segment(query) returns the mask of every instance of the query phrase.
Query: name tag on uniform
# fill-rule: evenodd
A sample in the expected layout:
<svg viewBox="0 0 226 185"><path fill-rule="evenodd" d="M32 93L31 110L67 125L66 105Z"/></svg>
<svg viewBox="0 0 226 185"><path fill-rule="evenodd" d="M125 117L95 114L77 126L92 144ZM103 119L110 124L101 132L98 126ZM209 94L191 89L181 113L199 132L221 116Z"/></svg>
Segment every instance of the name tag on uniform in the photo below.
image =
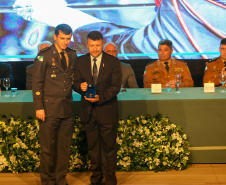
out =
<svg viewBox="0 0 226 185"><path fill-rule="evenodd" d="M214 83L204 83L204 92L207 93L211 92L215 92L215 88Z"/></svg>
<svg viewBox="0 0 226 185"><path fill-rule="evenodd" d="M161 84L151 84L151 91L153 94L162 93L162 88Z"/></svg>

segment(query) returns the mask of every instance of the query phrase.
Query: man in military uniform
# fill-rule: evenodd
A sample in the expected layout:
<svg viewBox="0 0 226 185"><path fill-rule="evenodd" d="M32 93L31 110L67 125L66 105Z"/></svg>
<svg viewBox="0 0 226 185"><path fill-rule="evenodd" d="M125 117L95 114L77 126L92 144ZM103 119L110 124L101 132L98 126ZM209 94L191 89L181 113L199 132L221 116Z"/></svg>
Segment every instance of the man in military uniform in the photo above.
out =
<svg viewBox="0 0 226 185"><path fill-rule="evenodd" d="M138 88L138 87L135 75L133 70L130 64L128 64L121 62L120 65L121 63L122 77L122 87L125 88ZM105 52L115 57L117 57L118 53L118 51L115 44L111 42L109 42L104 45L104 52Z"/></svg>
<svg viewBox="0 0 226 185"><path fill-rule="evenodd" d="M172 42L170 40L164 39L159 42L158 48L158 52L159 60L147 65L145 69L144 78L144 88L151 88L151 84L162 84L162 87L165 88L167 83L168 84L173 88L175 88L176 84L175 83L175 75L177 74L181 74L182 79L180 85L180 87L193 87L194 85L190 72L185 62L180 61L175 59L172 59L171 56L173 52L172 46Z"/></svg>
<svg viewBox="0 0 226 185"><path fill-rule="evenodd" d="M34 64L32 86L34 105L36 112L36 116L40 121L40 143L41 147L40 164L40 174L42 185L66 185L67 183L65 178L68 170L70 151L71 141L73 132L72 93L72 86L74 75L74 70L75 60L77 57L76 52L68 47L72 36L72 30L70 26L66 24L61 24L56 27L54 37L55 43L51 46L41 51L35 59Z"/></svg>
<svg viewBox="0 0 226 185"><path fill-rule="evenodd" d="M27 66L26 69L26 89L28 90L32 90L32 79L34 64L31 64ZM45 41L38 44L38 52L39 52L43 49L51 46L52 44L52 43L48 41Z"/></svg>
<svg viewBox="0 0 226 185"><path fill-rule="evenodd" d="M205 72L203 80L203 84L206 83L214 83L215 86L222 86L219 79L221 72L222 74L223 67L225 70L226 64L226 38L225 38L221 40L219 49L220 53L220 56L217 58L213 59L206 63L206 65Z"/></svg>

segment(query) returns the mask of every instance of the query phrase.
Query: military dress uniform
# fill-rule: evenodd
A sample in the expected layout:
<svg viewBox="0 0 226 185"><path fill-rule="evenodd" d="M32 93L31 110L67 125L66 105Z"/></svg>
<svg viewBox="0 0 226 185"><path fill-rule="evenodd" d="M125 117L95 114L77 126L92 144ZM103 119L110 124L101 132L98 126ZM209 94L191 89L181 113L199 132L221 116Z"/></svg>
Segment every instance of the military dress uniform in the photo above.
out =
<svg viewBox="0 0 226 185"><path fill-rule="evenodd" d="M220 57L217 58L215 58L206 63L205 74L204 72L203 83L204 86L204 83L214 83L215 86L222 86L220 82L220 78L219 80L220 74L222 70L225 66L224 62L226 62L226 61L222 61L224 60Z"/></svg>
<svg viewBox="0 0 226 185"><path fill-rule="evenodd" d="M72 86L74 75L74 67L77 56L75 51L69 48L65 50L68 66L64 71L61 61L60 55L55 45L53 45L42 50L35 59L34 64L32 82L32 87L34 104L35 110L39 110L44 109L46 116L44 123L40 119L40 130L39 132L41 149L40 162L40 172L41 180L43 185L66 185L67 183L65 179L68 169L70 149L71 145L71 140L73 132L73 124L72 101L73 103L72 94Z"/></svg>
<svg viewBox="0 0 226 185"><path fill-rule="evenodd" d="M171 80L175 80L175 75L177 74L181 74L182 80L180 87L193 87L194 85L190 72L185 62L174 59L172 59L169 68L169 72L167 72L167 71L164 64L159 60L147 65L145 69L144 76L144 88L151 88L151 84L162 84L162 87L165 88L166 83L167 83Z"/></svg>

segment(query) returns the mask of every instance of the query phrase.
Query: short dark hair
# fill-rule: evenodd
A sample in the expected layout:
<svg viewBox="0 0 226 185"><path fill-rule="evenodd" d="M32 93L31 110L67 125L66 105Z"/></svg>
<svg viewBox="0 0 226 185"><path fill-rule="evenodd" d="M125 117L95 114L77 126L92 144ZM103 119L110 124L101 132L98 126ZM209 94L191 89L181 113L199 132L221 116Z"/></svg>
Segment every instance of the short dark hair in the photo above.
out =
<svg viewBox="0 0 226 185"><path fill-rule="evenodd" d="M164 39L160 41L158 45L158 47L161 45L166 45L170 47L172 50L172 41L171 41L167 39Z"/></svg>
<svg viewBox="0 0 226 185"><path fill-rule="evenodd" d="M90 39L95 41L98 40L103 40L103 36L102 33L101 33L98 31L93 31L89 32L87 36L87 40Z"/></svg>
<svg viewBox="0 0 226 185"><path fill-rule="evenodd" d="M57 27L55 29L55 35L59 35L59 31L61 31L66 35L68 35L72 33L72 28L67 24L61 24L57 25Z"/></svg>
<svg viewBox="0 0 226 185"><path fill-rule="evenodd" d="M220 45L226 45L226 38L225 38L221 40Z"/></svg>

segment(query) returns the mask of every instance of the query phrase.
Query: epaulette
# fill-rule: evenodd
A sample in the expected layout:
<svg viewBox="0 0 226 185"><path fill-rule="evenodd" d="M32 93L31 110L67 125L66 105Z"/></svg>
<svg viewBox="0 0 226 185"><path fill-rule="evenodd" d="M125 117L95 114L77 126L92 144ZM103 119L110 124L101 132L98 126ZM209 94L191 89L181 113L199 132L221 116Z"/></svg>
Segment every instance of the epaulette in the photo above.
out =
<svg viewBox="0 0 226 185"><path fill-rule="evenodd" d="M66 49L76 52L76 50L72 48L69 47Z"/></svg>
<svg viewBox="0 0 226 185"><path fill-rule="evenodd" d="M50 45L49 47L44 48L39 51L39 52L43 52L49 50L50 49Z"/></svg>
<svg viewBox="0 0 226 185"><path fill-rule="evenodd" d="M211 59L207 62L210 63L215 61L220 58L218 57Z"/></svg>

